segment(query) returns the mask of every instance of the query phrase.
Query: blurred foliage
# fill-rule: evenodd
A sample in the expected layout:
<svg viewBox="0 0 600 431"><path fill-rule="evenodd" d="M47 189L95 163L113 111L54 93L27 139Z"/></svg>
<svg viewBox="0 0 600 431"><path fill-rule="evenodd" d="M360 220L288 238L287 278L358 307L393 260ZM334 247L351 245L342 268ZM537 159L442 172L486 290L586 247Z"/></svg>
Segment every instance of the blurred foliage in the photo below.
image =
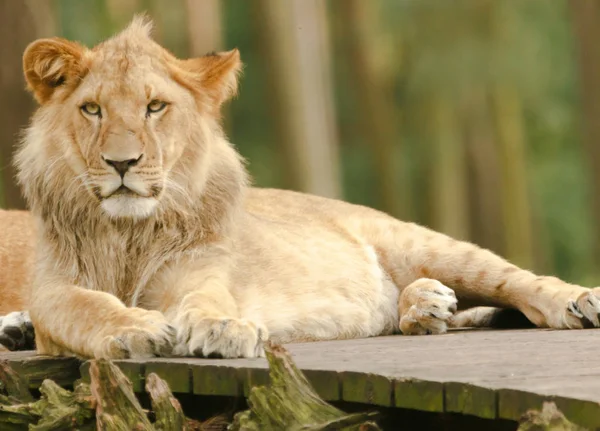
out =
<svg viewBox="0 0 600 431"><path fill-rule="evenodd" d="M573 27L567 0L370 0L374 6L368 55L381 89L393 99L390 117L394 123L390 158L395 158L399 167L394 186L404 192L402 213L419 222L444 230L444 216L454 216L454 224L463 224L461 236L506 255L506 244L521 238L505 238L512 208L522 208L526 218L522 232L531 232L533 239L530 262L532 269L561 276L574 282L598 285L598 256L591 256L597 221L592 219L589 201L593 189L582 143L580 90ZM265 77L271 65L266 62L260 44L261 21L250 1L221 0L224 48L240 48L245 67L238 98L227 107L226 129L232 141L247 159L256 185L277 187L285 183L286 168L277 156L281 146L277 139L267 103L271 85ZM345 200L379 208L383 207L377 191L379 168L368 130L360 126L365 116L353 77L343 56L350 55L347 45L350 28L333 9L345 6L343 0L329 0L330 57ZM157 39L180 57L189 52L185 4L184 0L128 0L122 3L106 0L54 0L59 34L92 45L116 32L131 16L112 14L116 6L130 12L147 10L157 23ZM517 195L526 200L516 204L503 194L512 174L521 181ZM501 142L506 121L522 142ZM442 206L437 204L451 193L451 200ZM485 147L479 137L490 138ZM512 118L505 117L509 107Z"/></svg>

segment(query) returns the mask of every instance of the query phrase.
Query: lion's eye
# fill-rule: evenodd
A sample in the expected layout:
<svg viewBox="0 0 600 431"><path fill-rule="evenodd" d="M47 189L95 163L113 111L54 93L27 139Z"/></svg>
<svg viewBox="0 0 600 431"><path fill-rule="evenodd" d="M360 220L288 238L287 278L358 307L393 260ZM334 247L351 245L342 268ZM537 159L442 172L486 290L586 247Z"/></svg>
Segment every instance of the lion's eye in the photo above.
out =
<svg viewBox="0 0 600 431"><path fill-rule="evenodd" d="M85 113L92 116L101 116L101 109L99 105L95 103L91 102L89 102L81 106L81 110Z"/></svg>
<svg viewBox="0 0 600 431"><path fill-rule="evenodd" d="M148 114L152 113L156 113L162 111L167 105L167 103L157 100L152 100L147 106L147 110Z"/></svg>

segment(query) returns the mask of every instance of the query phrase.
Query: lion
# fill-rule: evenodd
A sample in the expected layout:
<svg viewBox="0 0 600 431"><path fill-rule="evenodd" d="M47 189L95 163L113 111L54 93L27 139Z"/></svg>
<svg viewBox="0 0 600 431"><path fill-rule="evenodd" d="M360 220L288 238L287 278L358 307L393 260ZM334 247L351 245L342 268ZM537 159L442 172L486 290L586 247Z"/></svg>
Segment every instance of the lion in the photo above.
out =
<svg viewBox="0 0 600 431"><path fill-rule="evenodd" d="M37 352L50 355L73 355L85 358L144 358L167 355L235 358L263 356L265 340L281 343L349 339L399 333L411 335L444 333L451 327L471 323L488 324L497 308L476 308L455 315L459 303L518 310L537 326L564 329L599 327L600 290L569 284L555 277L539 276L471 243L457 240L414 223L404 222L374 209L292 191L252 188L242 158L227 139L221 126L220 107L235 94L242 65L238 49L190 59L179 59L151 39L151 21L137 16L122 32L92 48L60 38L36 40L26 48L22 62L28 87L39 104L15 156L19 182L37 225L36 258L27 308L36 331Z"/></svg>

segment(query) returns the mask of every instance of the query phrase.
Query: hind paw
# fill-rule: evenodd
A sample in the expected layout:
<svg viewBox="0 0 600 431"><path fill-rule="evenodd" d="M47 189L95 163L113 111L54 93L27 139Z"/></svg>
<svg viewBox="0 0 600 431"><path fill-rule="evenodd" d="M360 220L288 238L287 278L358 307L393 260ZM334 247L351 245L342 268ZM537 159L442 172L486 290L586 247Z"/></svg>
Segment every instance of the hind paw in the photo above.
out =
<svg viewBox="0 0 600 431"><path fill-rule="evenodd" d="M575 300L572 299L567 302L567 317L564 325L554 325L559 327L564 326L571 328L583 328L600 327L600 288L596 288L590 289L583 293Z"/></svg>
<svg viewBox="0 0 600 431"><path fill-rule="evenodd" d="M449 321L457 310L457 300L454 291L436 280L430 279L419 279L405 288L400 297L399 311L401 317L399 326L402 333L408 335L441 334L447 331Z"/></svg>

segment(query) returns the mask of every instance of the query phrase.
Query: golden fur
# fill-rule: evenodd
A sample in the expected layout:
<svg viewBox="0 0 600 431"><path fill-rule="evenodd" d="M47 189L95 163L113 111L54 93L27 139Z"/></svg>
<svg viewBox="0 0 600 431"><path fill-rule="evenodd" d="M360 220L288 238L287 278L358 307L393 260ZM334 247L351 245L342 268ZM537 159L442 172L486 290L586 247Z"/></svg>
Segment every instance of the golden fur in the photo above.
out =
<svg viewBox="0 0 600 431"><path fill-rule="evenodd" d="M8 210L0 210L0 315L4 315L15 311L24 310L27 302L26 298L31 281L31 276L34 259L35 227L33 219L27 211Z"/></svg>
<svg viewBox="0 0 600 431"><path fill-rule="evenodd" d="M599 293L549 277L539 277L469 243L461 242L411 223L405 223L369 208L289 191L249 188L242 160L225 137L219 124L219 106L235 93L240 62L237 50L190 60L177 59L149 38L149 23L138 18L120 34L92 49L60 39L43 39L30 44L24 55L24 70L29 87L40 104L17 155L18 179L38 225L38 254L29 309L35 327L38 351L49 354L74 354L86 357L145 357L164 354L251 357L262 354L262 342L269 337L278 342L355 338L402 332L408 334L445 332L459 300L518 309L539 327L579 328L589 323L598 327ZM460 324L472 323L467 314Z"/></svg>

